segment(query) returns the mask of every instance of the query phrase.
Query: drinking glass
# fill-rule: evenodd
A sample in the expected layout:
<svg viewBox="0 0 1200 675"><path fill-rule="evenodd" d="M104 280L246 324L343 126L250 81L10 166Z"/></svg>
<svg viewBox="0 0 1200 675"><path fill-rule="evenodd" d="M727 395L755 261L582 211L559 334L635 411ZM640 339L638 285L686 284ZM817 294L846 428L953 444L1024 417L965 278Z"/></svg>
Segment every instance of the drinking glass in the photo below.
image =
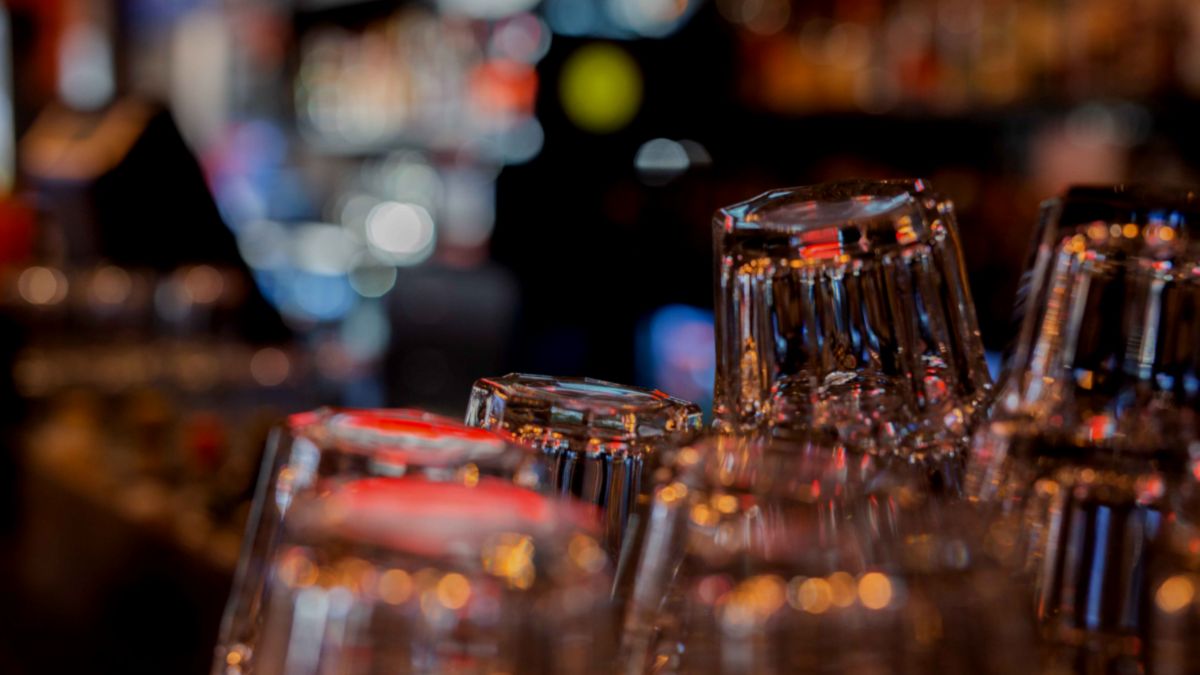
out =
<svg viewBox="0 0 1200 675"><path fill-rule="evenodd" d="M1200 209L1193 192L1146 187L1074 187L1044 206L1023 323L1007 376L998 393L994 418L975 434L965 482L966 495L991 513L990 533L998 552L1033 582L1035 615L1049 644L1056 646L1056 662L1089 674L1140 669L1145 659L1144 618L1148 606L1147 553L1166 520L1174 518L1171 500L1190 477L1189 452L1197 438L1196 415L1200 350L1200 257L1194 232Z"/></svg>
<svg viewBox="0 0 1200 675"><path fill-rule="evenodd" d="M699 433L702 413L697 406L664 393L587 378L553 377L523 374L512 374L502 377L479 379L473 387L466 417L468 425L494 430L516 443L541 451L552 488L600 507L604 520L604 543L612 555L622 549L627 523L647 502L655 473L668 462L671 453ZM636 520L628 540L637 541Z"/></svg>
<svg viewBox="0 0 1200 675"><path fill-rule="evenodd" d="M678 453L676 480L656 491L634 593L626 619L623 661L627 675L825 674L1032 673L1033 632L1020 593L1013 593L1008 573L981 553L966 516L928 497L927 474L903 458L862 453L816 441L803 442L727 436Z"/></svg>
<svg viewBox="0 0 1200 675"><path fill-rule="evenodd" d="M360 478L416 475L439 477L493 477L535 489L544 488L545 478L532 453L507 443L494 434L441 417L415 410L346 410L328 408L289 417L285 423L272 430L265 453L232 591L223 618L212 673L234 675L251 668L261 631L264 590L270 568L278 554L284 524L297 498L330 489L341 483Z"/></svg>
<svg viewBox="0 0 1200 675"><path fill-rule="evenodd" d="M919 180L849 181L772 191L718 211L714 220L717 356L715 427L727 431L796 426L828 428L850 445L919 458L957 456L964 447L973 423L989 398L990 381L963 266L952 204Z"/></svg>
<svg viewBox="0 0 1200 675"><path fill-rule="evenodd" d="M493 477L472 475L449 477L407 475L353 480L322 494L302 497L288 519L280 556L270 581L263 636L254 672L260 675L374 674L411 675L606 675L612 671L614 622L610 611L607 557L597 540L595 509L555 495L544 495Z"/></svg>

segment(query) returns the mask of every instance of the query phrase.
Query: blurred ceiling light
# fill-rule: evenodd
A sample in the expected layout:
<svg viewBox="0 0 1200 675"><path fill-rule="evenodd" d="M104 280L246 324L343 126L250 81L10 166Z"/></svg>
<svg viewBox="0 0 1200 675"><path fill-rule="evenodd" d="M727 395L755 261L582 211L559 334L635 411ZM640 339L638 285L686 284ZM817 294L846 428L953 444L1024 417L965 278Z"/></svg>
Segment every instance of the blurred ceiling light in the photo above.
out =
<svg viewBox="0 0 1200 675"><path fill-rule="evenodd" d="M599 7L590 0L546 0L543 7L543 11L552 30L561 35L574 36L595 35L602 22Z"/></svg>
<svg viewBox="0 0 1200 675"><path fill-rule="evenodd" d="M339 226L321 223L300 225L294 232L294 255L295 263L301 270L315 274L332 275L342 275L348 272L354 259L362 249L361 241L347 230Z"/></svg>
<svg viewBox="0 0 1200 675"><path fill-rule="evenodd" d="M237 234L237 244L243 260L252 268L258 270L267 270L278 269L290 263L290 257L288 253L290 238L284 226L273 220L255 220L246 223Z"/></svg>
<svg viewBox="0 0 1200 675"><path fill-rule="evenodd" d="M537 4L537 0L437 0L438 9L447 14L455 14L482 19L499 19L528 10Z"/></svg>
<svg viewBox="0 0 1200 675"><path fill-rule="evenodd" d="M688 170L690 162L687 150L681 143L665 138L657 138L643 143L635 155L634 164L643 182L649 185L664 185Z"/></svg>
<svg viewBox="0 0 1200 675"><path fill-rule="evenodd" d="M359 256L349 273L349 282L352 288L361 296L367 298L376 298L387 294L395 285L397 274L395 266L380 260L369 252L365 252Z"/></svg>
<svg viewBox="0 0 1200 675"><path fill-rule="evenodd" d="M664 37L675 32L691 14L699 3L688 0L608 0L609 14L625 27L644 37Z"/></svg>
<svg viewBox="0 0 1200 675"><path fill-rule="evenodd" d="M627 52L611 44L593 43L580 48L568 57L560 76L560 96L567 116L577 127L593 133L611 133L629 125L641 106L643 90L642 76L637 64Z"/></svg>
<svg viewBox="0 0 1200 675"><path fill-rule="evenodd" d="M90 293L94 300L105 305L119 305L128 299L132 290L132 282L130 276L124 269L113 266L105 266L97 270L91 279Z"/></svg>
<svg viewBox="0 0 1200 675"><path fill-rule="evenodd" d="M413 265L425 260L433 251L435 236L434 222L428 211L419 205L389 201L378 204L367 217L366 232L368 240L381 257L398 265Z"/></svg>
<svg viewBox="0 0 1200 675"><path fill-rule="evenodd" d="M495 59L506 59L534 65L542 59L549 50L552 35L547 25L537 16L527 12L516 15L497 24L493 31L489 44L489 55Z"/></svg>
<svg viewBox="0 0 1200 675"><path fill-rule="evenodd" d="M225 286L224 279L221 273L213 267L208 265L198 265L186 270L183 277L183 291L191 302L198 304L209 304L214 303L220 298Z"/></svg>
<svg viewBox="0 0 1200 675"><path fill-rule="evenodd" d="M22 272L18 278L18 292L26 302L36 305L46 305L57 304L66 298L68 290L68 281L61 271L46 267L36 266L28 268Z"/></svg>
<svg viewBox="0 0 1200 675"><path fill-rule="evenodd" d="M251 376L258 384L267 387L275 387L285 382L290 374L291 368L290 360L285 352L275 347L266 347L255 352L251 358L250 365Z"/></svg>
<svg viewBox="0 0 1200 675"><path fill-rule="evenodd" d="M115 93L113 47L111 41L101 26L87 21L79 21L67 28L60 39L60 47L58 63L58 94L66 104L79 110L93 110L101 108L111 101Z"/></svg>

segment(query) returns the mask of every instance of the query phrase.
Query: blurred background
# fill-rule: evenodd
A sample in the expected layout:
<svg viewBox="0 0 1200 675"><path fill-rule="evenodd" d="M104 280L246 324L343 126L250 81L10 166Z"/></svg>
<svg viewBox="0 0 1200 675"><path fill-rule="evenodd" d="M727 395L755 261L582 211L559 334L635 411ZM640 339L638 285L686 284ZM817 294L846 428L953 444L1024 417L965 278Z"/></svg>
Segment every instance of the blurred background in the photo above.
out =
<svg viewBox="0 0 1200 675"><path fill-rule="evenodd" d="M6 0L0 11L0 673L204 673L207 669L266 432L281 415L321 404L418 406L460 416L474 378L514 371L591 376L654 387L708 405L713 371L711 217L715 209L775 187L854 177L924 176L955 200L985 343L998 355L1011 336L1010 311L1039 202L1070 182L1156 181L1193 184L1200 166L1200 4L1186 0Z"/></svg>

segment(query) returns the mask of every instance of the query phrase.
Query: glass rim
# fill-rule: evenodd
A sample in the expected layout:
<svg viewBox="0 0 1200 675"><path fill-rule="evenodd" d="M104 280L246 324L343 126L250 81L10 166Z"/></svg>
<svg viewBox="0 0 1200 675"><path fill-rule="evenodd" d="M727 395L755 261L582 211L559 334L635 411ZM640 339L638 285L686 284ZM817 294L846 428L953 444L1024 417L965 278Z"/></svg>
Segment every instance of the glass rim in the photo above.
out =
<svg viewBox="0 0 1200 675"><path fill-rule="evenodd" d="M719 209L714 216L714 227L719 236L739 232L761 232L765 235L787 235L798 239L808 258L823 259L901 247L919 242L928 243L937 237L940 229L953 226L947 217L952 207L946 198L932 189L927 180L919 178L867 180L852 179L770 190L747 200Z"/></svg>
<svg viewBox="0 0 1200 675"><path fill-rule="evenodd" d="M600 415L626 413L651 413L677 411L689 416L701 413L696 404L672 396L660 390L620 384L588 377L565 377L511 373L503 376L479 378L474 385L474 389L485 389L494 394L499 393L519 396L521 402L532 402L579 412Z"/></svg>

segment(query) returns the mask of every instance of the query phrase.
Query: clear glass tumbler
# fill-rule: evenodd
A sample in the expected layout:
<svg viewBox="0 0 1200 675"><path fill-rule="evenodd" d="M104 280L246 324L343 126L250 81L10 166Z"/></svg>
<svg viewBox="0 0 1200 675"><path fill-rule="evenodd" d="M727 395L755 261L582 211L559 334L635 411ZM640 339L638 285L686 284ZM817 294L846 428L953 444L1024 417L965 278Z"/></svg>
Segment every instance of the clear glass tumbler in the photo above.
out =
<svg viewBox="0 0 1200 675"><path fill-rule="evenodd" d="M420 411L406 410L342 410L329 408L292 416L272 431L268 441L237 570L220 631L212 672L216 675L238 675L251 669L261 632L264 594L270 568L278 554L284 524L296 499L329 490L342 483L362 478L422 475L436 478L486 476L535 489L545 489L546 478L533 453L508 443L492 433Z"/></svg>
<svg viewBox="0 0 1200 675"><path fill-rule="evenodd" d="M254 671L258 675L378 674L399 675L608 675L614 658L614 619L608 599L608 559L596 538L595 510L570 499L538 493L492 477L471 475L447 478L407 475L354 480L319 495L302 497L289 516L279 558L269 582L263 636Z"/></svg>
<svg viewBox="0 0 1200 675"><path fill-rule="evenodd" d="M728 431L782 427L827 428L851 446L918 457L958 456L989 394L991 385L962 261L952 205L919 180L851 181L772 191L719 211L714 220L716 291L717 372L714 409L716 429Z"/></svg>
<svg viewBox="0 0 1200 675"><path fill-rule="evenodd" d="M472 390L465 423L495 431L516 443L540 451L554 489L602 508L606 549L616 556L626 537L626 525L645 505L656 474L677 448L693 439L702 427L701 411L697 406L664 393L592 379L513 374L477 380ZM629 540L638 540L636 521Z"/></svg>
<svg viewBox="0 0 1200 675"><path fill-rule="evenodd" d="M982 673L1019 675L1033 671L1033 633L1022 594L1013 590L1007 571L981 553L969 516L928 497L927 474L917 465L895 456L883 457L820 444L724 437L678 454L677 479L656 491L634 594L625 621L623 662L627 675L874 674Z"/></svg>
<svg viewBox="0 0 1200 675"><path fill-rule="evenodd" d="M1053 654L1052 665L1086 673L1138 672L1145 664L1148 553L1166 522L1175 518L1172 501L1191 478L1190 451L1197 439L1197 395L1200 383L1200 251L1195 234L1200 208L1194 193L1145 187L1074 187L1044 206L1020 337L997 398L993 419L975 434L965 483L967 495L991 513L990 537L995 548L1034 585L1034 610Z"/></svg>

